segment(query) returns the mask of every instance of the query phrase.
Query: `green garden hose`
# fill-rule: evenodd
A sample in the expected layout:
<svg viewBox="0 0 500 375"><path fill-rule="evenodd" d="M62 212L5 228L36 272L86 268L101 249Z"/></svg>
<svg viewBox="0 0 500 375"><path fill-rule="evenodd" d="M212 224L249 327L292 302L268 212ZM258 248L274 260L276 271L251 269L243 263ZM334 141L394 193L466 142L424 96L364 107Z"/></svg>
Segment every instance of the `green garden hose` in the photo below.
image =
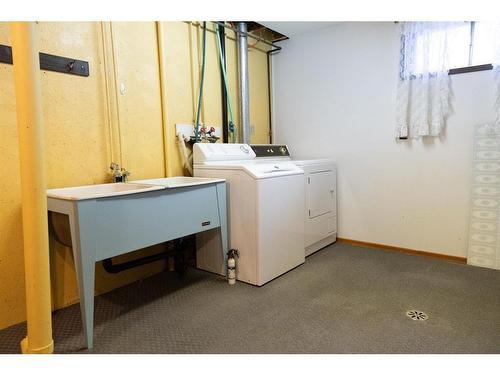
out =
<svg viewBox="0 0 500 375"><path fill-rule="evenodd" d="M227 77L226 68L224 65L224 57L220 41L220 37L221 37L219 28L219 24L214 24L214 29L216 33L216 37L218 52L219 59L223 76L224 83L226 92L227 104L228 107L230 120L229 125L229 129L231 132L232 138L232 142L235 143L236 136L236 132L233 115L231 104L230 96Z"/></svg>
<svg viewBox="0 0 500 375"><path fill-rule="evenodd" d="M202 59L201 76L198 103L195 132L195 142L200 142L200 120L202 101L204 81L205 71L206 49L206 22L203 22L203 30L202 53Z"/></svg>

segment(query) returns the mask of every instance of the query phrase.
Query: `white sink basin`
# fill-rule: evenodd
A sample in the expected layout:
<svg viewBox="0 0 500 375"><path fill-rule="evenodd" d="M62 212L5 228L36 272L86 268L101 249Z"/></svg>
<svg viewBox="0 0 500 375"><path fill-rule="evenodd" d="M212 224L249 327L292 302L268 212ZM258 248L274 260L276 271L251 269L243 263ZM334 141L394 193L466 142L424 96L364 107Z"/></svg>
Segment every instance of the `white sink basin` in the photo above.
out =
<svg viewBox="0 0 500 375"><path fill-rule="evenodd" d="M102 184L73 187L52 189L47 190L47 197L69 200L80 200L116 196L126 195L164 189L165 187L158 185L150 185L142 183L110 183L106 184Z"/></svg>
<svg viewBox="0 0 500 375"><path fill-rule="evenodd" d="M208 184L217 182L221 182L225 181L224 179L214 178L188 177L180 176L175 177L163 178L153 179L149 179L133 181L133 182L146 184L164 186L162 187L171 188L184 187L198 185Z"/></svg>

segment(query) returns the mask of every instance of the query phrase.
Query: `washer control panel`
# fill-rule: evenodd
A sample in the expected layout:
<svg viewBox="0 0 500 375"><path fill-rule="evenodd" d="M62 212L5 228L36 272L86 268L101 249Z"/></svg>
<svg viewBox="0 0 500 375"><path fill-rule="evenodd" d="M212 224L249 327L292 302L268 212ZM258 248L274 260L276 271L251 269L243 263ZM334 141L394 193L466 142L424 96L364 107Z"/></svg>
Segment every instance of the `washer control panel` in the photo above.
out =
<svg viewBox="0 0 500 375"><path fill-rule="evenodd" d="M252 149L255 153L257 157L290 157L290 153L287 145L273 145L250 145Z"/></svg>

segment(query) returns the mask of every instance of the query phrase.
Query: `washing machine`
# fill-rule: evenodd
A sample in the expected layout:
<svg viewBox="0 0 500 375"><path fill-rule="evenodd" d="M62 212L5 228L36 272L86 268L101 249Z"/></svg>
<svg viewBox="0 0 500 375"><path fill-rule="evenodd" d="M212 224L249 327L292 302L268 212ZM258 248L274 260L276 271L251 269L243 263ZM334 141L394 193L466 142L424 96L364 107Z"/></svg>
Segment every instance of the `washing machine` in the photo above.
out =
<svg viewBox="0 0 500 375"><path fill-rule="evenodd" d="M305 259L304 248L303 214L305 206L304 170L289 160L258 160L255 153L248 144L222 144L196 143L193 148L194 177L216 177L226 179L228 202L228 238L230 247L238 250L239 256L236 260L236 276L238 280L260 286L303 263ZM225 275L226 267L217 247L219 243L214 237L215 233L202 233L197 238L197 268Z"/></svg>
<svg viewBox="0 0 500 375"><path fill-rule="evenodd" d="M337 238L337 203L336 164L334 160L330 159L309 159L299 160L293 159L287 145L251 145L252 149L256 155L256 159L264 162L284 160L290 161L304 170L303 180L305 195L305 208L303 216L304 224L304 245L305 257L335 242Z"/></svg>

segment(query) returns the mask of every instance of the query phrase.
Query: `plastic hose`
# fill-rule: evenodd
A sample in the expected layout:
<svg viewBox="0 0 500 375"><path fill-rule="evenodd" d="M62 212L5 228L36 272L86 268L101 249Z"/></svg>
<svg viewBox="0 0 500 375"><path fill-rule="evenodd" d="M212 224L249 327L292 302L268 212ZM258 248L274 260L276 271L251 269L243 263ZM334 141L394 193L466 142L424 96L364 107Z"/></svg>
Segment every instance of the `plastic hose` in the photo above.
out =
<svg viewBox="0 0 500 375"><path fill-rule="evenodd" d="M220 32L218 24L214 24L214 29L216 33L216 37L219 59L224 83L226 92L227 104L228 107L230 120L229 125L229 130L231 131L233 144L235 142L236 134L234 121L232 109L228 84L226 69L224 65L224 57L221 46L220 41Z"/></svg>
<svg viewBox="0 0 500 375"><path fill-rule="evenodd" d="M201 108L202 102L203 90L205 71L206 49L206 22L203 22L203 30L202 53L202 58L201 77L199 94L198 101L197 115L196 119L195 136L195 142L200 142L199 130L201 125L200 122Z"/></svg>

